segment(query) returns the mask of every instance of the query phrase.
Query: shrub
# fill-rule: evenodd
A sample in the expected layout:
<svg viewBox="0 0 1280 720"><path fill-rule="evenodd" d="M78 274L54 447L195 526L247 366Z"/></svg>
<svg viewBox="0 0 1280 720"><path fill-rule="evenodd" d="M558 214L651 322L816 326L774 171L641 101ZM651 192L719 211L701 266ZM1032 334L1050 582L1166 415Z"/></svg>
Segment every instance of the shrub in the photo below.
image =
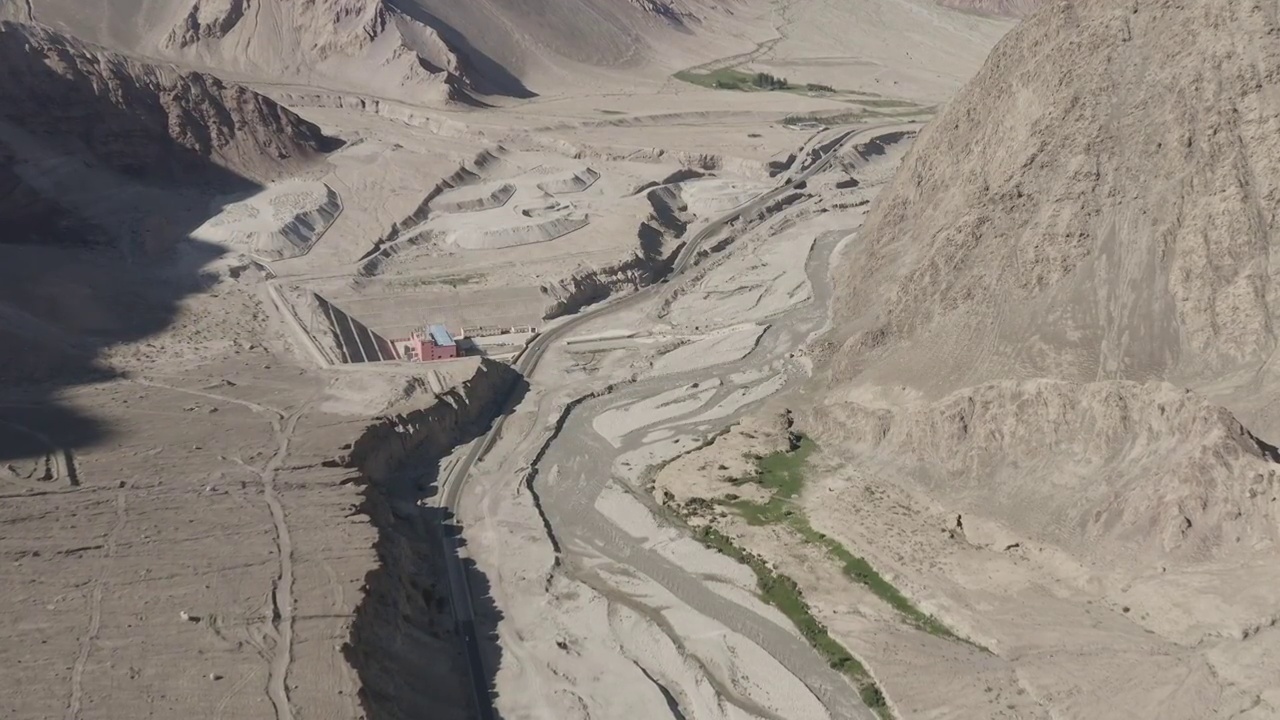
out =
<svg viewBox="0 0 1280 720"><path fill-rule="evenodd" d="M886 700L882 692L878 686L872 683L863 686L860 691L860 696L865 705L872 709L885 708L887 705Z"/></svg>
<svg viewBox="0 0 1280 720"><path fill-rule="evenodd" d="M752 84L758 88L772 90L785 89L789 87L788 81L784 78L780 78L767 73L760 72L756 74L752 79Z"/></svg>

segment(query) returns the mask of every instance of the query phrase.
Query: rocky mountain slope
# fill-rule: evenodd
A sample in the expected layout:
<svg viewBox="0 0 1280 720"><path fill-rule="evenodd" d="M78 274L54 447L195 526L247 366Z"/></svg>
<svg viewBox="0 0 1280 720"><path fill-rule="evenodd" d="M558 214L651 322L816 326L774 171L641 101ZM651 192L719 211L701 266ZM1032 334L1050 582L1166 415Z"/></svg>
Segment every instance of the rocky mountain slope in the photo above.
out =
<svg viewBox="0 0 1280 720"><path fill-rule="evenodd" d="M1053 5L1019 26L998 45L981 73L921 135L891 187L878 200L841 272L846 343L836 362L836 378L902 379L939 392L1002 377L1031 377L1214 380L1226 372L1263 365L1276 347L1274 308L1280 296L1270 264L1275 245L1280 145L1275 129L1280 109L1269 87L1280 72L1277 12L1257 2L1163 0L1140 4L1087 0Z"/></svg>
<svg viewBox="0 0 1280 720"><path fill-rule="evenodd" d="M462 99L468 76L456 51L434 28L416 21L385 3L362 0L321 0L309 2L251 2L247 0L194 0L180 20L164 36L159 46L168 54L283 80L305 80L314 75L362 84L367 92L391 94L404 90L436 100Z"/></svg>
<svg viewBox="0 0 1280 720"><path fill-rule="evenodd" d="M79 242L90 241L101 233L79 222L54 200L43 195L26 179L18 166L19 162L11 148L0 143L0 215L5 225L5 232L0 234L0 243L14 243L55 244L73 240Z"/></svg>
<svg viewBox="0 0 1280 720"><path fill-rule="evenodd" d="M1017 536L1068 549L1078 556L1114 567L1123 559L1201 560L1237 549L1280 540L1270 501L1279 488L1276 449L1252 436L1229 412L1194 393L1165 384L1118 382L1082 384L1042 381L992 383L959 391L937 402L881 407L852 403L840 406L836 416L857 450L851 462L861 468L897 478L960 511L1000 518Z"/></svg>
<svg viewBox="0 0 1280 720"><path fill-rule="evenodd" d="M0 118L13 126L74 153L82 152L111 169L149 180L191 180L217 166L246 179L265 180L305 167L337 144L315 126L257 92L203 73L183 72L171 67L143 62L67 38L43 27L2 22L0 30ZM20 156L27 144L9 136L14 151Z"/></svg>
<svg viewBox="0 0 1280 720"><path fill-rule="evenodd" d="M33 13L41 22L65 24L75 35L113 47L140 49L189 65L261 82L423 103L470 102L476 95L529 97L555 83L581 83L588 77L620 69L641 70L659 64L663 77L672 70L743 49L743 41L731 39L746 16L768 17L767 5L742 14L750 0L564 0L515 3L508 0L476 0L464 3L441 0L143 0L86 7L68 0L32 0Z"/></svg>
<svg viewBox="0 0 1280 720"><path fill-rule="evenodd" d="M811 425L821 444L840 449L822 496L814 492L810 506L836 508L819 526L847 536L919 597L1017 667L1020 684L1054 717L1274 717L1280 700L1271 690L1280 646L1274 597L1253 589L1273 586L1277 544L1277 377L1272 369L1280 288L1274 266L1280 193L1280 103L1272 89L1280 72L1280 11L1258 0L1084 0L1048 4L1004 37L981 71L920 135L833 271L839 290L823 398ZM1144 681L1141 673L1176 656L1177 676L1205 678L1193 693L1182 697ZM1063 641L1081 631L1098 634L1062 655ZM1133 689L1131 701L1115 706L1111 687Z"/></svg>

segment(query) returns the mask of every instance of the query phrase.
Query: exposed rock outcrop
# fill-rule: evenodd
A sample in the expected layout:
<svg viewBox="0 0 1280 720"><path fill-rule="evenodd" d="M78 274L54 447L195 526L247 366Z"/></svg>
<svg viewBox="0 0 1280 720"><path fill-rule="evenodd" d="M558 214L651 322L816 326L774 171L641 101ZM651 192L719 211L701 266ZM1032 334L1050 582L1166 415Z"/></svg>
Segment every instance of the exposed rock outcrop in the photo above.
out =
<svg viewBox="0 0 1280 720"><path fill-rule="evenodd" d="M263 180L302 168L338 144L317 127L259 93L203 73L183 72L170 66L147 63L67 38L43 27L4 22L0 26L0 118L43 138L50 138L73 153L83 153L114 170L152 181L192 181L193 175L208 179L210 166L220 166L244 178Z"/></svg>
<svg viewBox="0 0 1280 720"><path fill-rule="evenodd" d="M368 427L354 443L342 463L358 472L357 482L365 486L362 511L379 530L376 548L380 566L368 575L344 653L361 681L360 698L368 717L393 719L423 717L466 718L469 710L469 679L457 655L461 643L450 615L448 589L441 533L456 532L445 512L426 499L438 490L439 463L450 451L480 435L503 408L519 377L509 366L485 360L478 364L476 374L460 387L440 395L424 409L381 419ZM496 620L494 608L478 607L478 642L485 644L487 651L498 652L496 641L484 627ZM470 581L473 598L481 604L486 598L483 577L477 573Z"/></svg>
<svg viewBox="0 0 1280 720"><path fill-rule="evenodd" d="M995 519L1018 535L1118 567L1135 560L1204 561L1280 539L1271 514L1272 500L1280 490L1280 472L1275 449L1250 434L1230 412L1194 393L1168 385L1119 382L1080 384L1051 381L988 384L956 392L938 401L882 408L846 403L832 409L831 423L849 441L851 465L902 481L960 511Z"/></svg>
<svg viewBox="0 0 1280 720"><path fill-rule="evenodd" d="M544 311L544 319L551 319L576 312L587 305L602 301L620 292L635 291L659 281L669 273L683 245L680 241L688 227L688 218L684 213L686 208L676 192L669 188L661 187L649 191L647 197L653 209L648 218L639 225L638 232L639 249L634 254L622 260L597 267L581 269L558 281L544 284L541 289L549 304Z"/></svg>

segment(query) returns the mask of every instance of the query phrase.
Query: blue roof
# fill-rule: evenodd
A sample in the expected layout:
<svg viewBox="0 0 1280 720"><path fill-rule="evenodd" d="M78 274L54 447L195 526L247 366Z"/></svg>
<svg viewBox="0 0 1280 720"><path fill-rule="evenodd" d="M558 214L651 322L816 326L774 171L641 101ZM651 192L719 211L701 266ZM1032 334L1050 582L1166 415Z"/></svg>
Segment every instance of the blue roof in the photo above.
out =
<svg viewBox="0 0 1280 720"><path fill-rule="evenodd" d="M456 344L444 325L435 324L428 326L428 331L434 343L438 346L453 346Z"/></svg>

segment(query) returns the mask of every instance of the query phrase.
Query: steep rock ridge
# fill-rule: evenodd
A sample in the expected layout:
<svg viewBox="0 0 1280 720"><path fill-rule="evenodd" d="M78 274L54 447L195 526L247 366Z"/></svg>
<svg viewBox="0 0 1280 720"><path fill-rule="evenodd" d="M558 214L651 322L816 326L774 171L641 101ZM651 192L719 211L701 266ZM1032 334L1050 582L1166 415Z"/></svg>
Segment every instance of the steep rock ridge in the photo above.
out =
<svg viewBox="0 0 1280 720"><path fill-rule="evenodd" d="M958 510L997 520L1019 536L1066 549L1078 556L1116 567L1135 560L1199 562L1278 540L1271 501L1280 486L1276 449L1252 436L1228 411L1193 393L1169 385L1120 382L1080 384L1051 381L988 384L959 391L936 402L912 403L890 409L850 403L833 408L833 419L854 448L853 465L897 478Z"/></svg>
<svg viewBox="0 0 1280 720"><path fill-rule="evenodd" d="M1280 76L1280 16L1274 3L1251 0L1083 0L1049 3L1005 35L978 74L923 132L834 264L833 341L817 354L828 361L811 427L830 463L806 502L818 529L860 548L884 576L896 576L913 599L1017 667L1018 683L1047 716L1113 718L1275 715L1270 693L1277 645L1275 596L1252 589L1273 587L1278 546L1276 433L1275 314L1280 297L1274 266L1280 182L1280 105L1272 88ZM1192 693L1164 686L1150 673L1163 662L1178 665L1160 676L1204 679Z"/></svg>
<svg viewBox="0 0 1280 720"><path fill-rule="evenodd" d="M856 246L842 261L839 306L847 341L835 364L836 377L905 381L938 393L999 377L1212 379L1234 368L1258 366L1276 347L1274 310L1280 295L1271 264L1280 196L1280 107L1270 89L1280 75L1280 21L1273 6L1256 0L1158 0L1140 3L1085 0L1052 4L1005 36L980 73L920 136L891 186L878 198Z"/></svg>
<svg viewBox="0 0 1280 720"><path fill-rule="evenodd" d="M303 0L295 3L278 0L194 0L188 12L160 43L163 51L199 59L218 67L229 67L275 79L292 76L303 81L315 75L358 81L363 91L396 94L403 90L421 98L440 100L462 99L466 79L460 57L435 29L412 18L382 0Z"/></svg>
<svg viewBox="0 0 1280 720"><path fill-rule="evenodd" d="M265 180L306 167L337 144L315 126L262 95L203 73L182 72L172 67L145 63L64 37L46 28L0 21L0 117L32 133L67 144L70 152L85 152L109 168L149 180L190 180L213 164L255 180Z"/></svg>
<svg viewBox="0 0 1280 720"><path fill-rule="evenodd" d="M179 25L172 29L166 41L170 45L185 48L204 40L212 40L224 38L244 18L248 0L209 0L194 3Z"/></svg>

